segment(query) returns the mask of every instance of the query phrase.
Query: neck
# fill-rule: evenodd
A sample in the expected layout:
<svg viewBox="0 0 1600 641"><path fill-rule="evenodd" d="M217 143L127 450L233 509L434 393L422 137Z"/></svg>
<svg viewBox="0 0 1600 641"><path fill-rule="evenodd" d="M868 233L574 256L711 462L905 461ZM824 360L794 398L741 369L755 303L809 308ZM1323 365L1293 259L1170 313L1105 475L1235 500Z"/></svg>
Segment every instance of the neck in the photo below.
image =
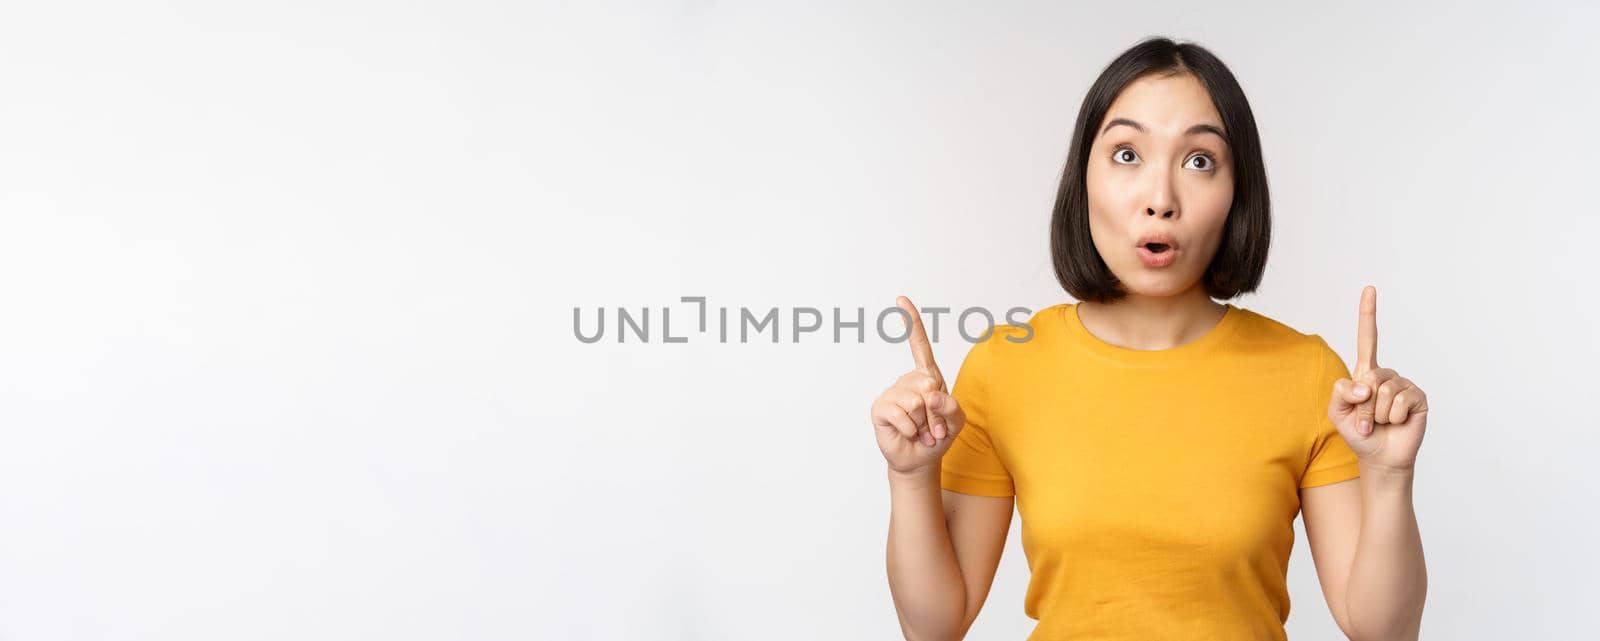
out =
<svg viewBox="0 0 1600 641"><path fill-rule="evenodd" d="M1103 341L1121 347L1138 350L1160 350L1173 348L1200 338L1216 327L1226 312L1226 305L1212 301L1202 288L1196 286L1173 296L1146 296L1131 293L1122 300L1110 303L1079 302L1079 316L1085 328Z"/></svg>

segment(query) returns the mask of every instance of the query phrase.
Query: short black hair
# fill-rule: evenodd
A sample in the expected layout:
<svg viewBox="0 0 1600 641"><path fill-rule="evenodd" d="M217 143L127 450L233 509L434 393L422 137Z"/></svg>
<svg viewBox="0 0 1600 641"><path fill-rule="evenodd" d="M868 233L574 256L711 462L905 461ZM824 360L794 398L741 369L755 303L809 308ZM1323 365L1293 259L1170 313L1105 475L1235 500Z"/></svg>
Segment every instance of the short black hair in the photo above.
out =
<svg viewBox="0 0 1600 641"><path fill-rule="evenodd" d="M1194 43L1178 43L1166 37L1150 37L1123 52L1104 69L1085 96L1076 121L1051 220L1051 252L1057 279L1067 292L1080 301L1111 302L1124 298L1128 293L1097 252L1090 233L1086 184L1086 172L1097 129L1117 96L1133 80L1152 73L1193 75L1209 94L1222 122L1233 161L1234 193L1219 249L1200 280L1211 298L1226 300L1257 289L1264 273L1271 233L1269 192L1255 120L1244 92L1229 69L1213 53Z"/></svg>

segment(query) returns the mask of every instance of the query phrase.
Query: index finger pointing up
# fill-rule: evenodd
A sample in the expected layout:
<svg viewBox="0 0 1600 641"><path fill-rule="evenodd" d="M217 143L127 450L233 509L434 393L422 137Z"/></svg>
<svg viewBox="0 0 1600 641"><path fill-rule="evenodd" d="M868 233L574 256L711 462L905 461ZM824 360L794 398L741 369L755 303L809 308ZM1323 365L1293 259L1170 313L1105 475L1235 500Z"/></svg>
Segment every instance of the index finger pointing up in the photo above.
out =
<svg viewBox="0 0 1600 641"><path fill-rule="evenodd" d="M1363 290L1359 310L1357 366L1364 371L1378 368L1376 359L1377 339L1376 310L1376 288L1368 284Z"/></svg>
<svg viewBox="0 0 1600 641"><path fill-rule="evenodd" d="M897 305L909 315L910 323L910 330L909 341L916 368L920 371L933 375L938 380L943 381L935 362L929 339L917 309L907 297L900 295L897 299Z"/></svg>

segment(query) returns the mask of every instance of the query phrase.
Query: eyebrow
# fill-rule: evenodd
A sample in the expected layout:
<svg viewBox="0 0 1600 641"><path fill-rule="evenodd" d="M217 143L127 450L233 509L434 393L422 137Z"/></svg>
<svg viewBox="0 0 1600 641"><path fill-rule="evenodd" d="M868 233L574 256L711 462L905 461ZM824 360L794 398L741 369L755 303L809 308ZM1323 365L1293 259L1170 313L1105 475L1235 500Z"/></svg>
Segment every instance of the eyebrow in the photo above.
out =
<svg viewBox="0 0 1600 641"><path fill-rule="evenodd" d="M1226 135L1219 127L1205 123L1200 123L1192 126L1184 132L1185 136L1203 133L1210 133L1222 138L1225 142L1228 140ZM1148 133L1148 129L1143 124L1127 118L1116 118L1109 121L1101 133L1103 134L1114 126L1123 125L1131 127L1142 133Z"/></svg>

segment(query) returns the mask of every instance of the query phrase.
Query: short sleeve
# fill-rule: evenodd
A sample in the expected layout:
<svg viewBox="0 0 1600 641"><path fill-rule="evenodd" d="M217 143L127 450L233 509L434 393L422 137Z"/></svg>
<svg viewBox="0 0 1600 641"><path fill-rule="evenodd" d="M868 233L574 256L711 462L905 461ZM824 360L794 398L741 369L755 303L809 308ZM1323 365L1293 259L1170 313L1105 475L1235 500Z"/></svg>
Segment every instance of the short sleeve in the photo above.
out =
<svg viewBox="0 0 1600 641"><path fill-rule="evenodd" d="M1360 473L1358 457L1339 433L1333 421L1326 415L1334 384L1339 378L1350 378L1350 373L1342 358L1318 335L1317 344L1320 353L1318 371L1313 396L1313 433L1310 440L1308 463L1298 487L1306 488L1339 482L1358 477Z"/></svg>
<svg viewBox="0 0 1600 641"><path fill-rule="evenodd" d="M992 405L990 378L992 342L1004 333L1003 326L996 328L986 340L976 343L969 351L959 371L951 393L966 414L966 423L941 460L941 484L944 489L964 494L997 497L1005 497L1014 495L1013 480L997 452L991 427Z"/></svg>

